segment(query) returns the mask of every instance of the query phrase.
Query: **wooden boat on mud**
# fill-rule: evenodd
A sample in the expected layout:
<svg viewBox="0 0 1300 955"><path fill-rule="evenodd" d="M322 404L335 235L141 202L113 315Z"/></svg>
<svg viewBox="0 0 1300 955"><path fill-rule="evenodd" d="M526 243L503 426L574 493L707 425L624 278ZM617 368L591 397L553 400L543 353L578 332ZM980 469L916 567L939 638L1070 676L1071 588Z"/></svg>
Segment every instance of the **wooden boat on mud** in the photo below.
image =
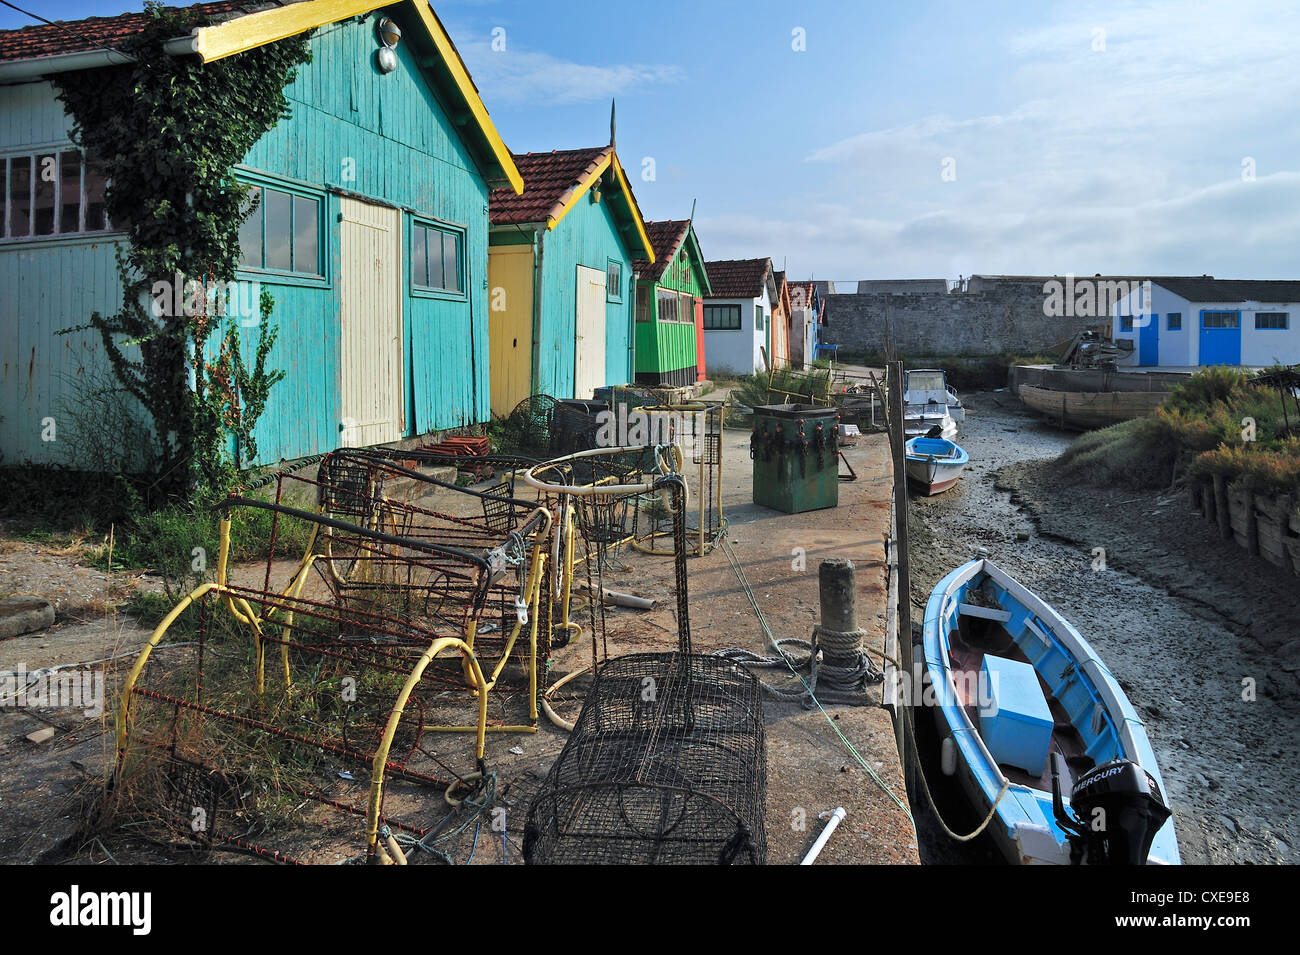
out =
<svg viewBox="0 0 1300 955"><path fill-rule="evenodd" d="M1167 392L1130 391L1082 392L1060 391L1022 384L1018 394L1025 405L1039 414L1049 423L1064 428L1076 430L1087 430L1104 427L1134 418L1152 416L1167 396Z"/></svg>
<svg viewBox="0 0 1300 955"><path fill-rule="evenodd" d="M968 453L952 441L939 438L915 437L905 443L905 467L907 479L919 490L926 495L938 494L952 487L957 481L969 461Z"/></svg>
<svg viewBox="0 0 1300 955"><path fill-rule="evenodd" d="M940 766L946 774L955 775L982 820L996 807L988 828L1003 853L1012 862L1043 864L1179 864L1181 860L1171 814L1163 798L1164 786L1144 726L1113 675L1075 628L1042 600L987 559L975 559L953 570L936 585L926 607L923 637L925 666L942 744Z"/></svg>

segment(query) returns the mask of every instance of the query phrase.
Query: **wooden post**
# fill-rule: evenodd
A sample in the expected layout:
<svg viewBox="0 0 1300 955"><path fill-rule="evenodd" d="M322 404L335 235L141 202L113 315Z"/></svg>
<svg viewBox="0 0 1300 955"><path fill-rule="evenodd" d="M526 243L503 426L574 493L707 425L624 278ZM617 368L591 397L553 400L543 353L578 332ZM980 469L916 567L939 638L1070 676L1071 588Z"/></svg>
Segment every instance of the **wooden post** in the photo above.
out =
<svg viewBox="0 0 1300 955"><path fill-rule="evenodd" d="M894 535L893 546L897 562L897 645L904 687L914 678L908 520L908 498L905 465L905 443L903 389L903 362L894 360L887 365L888 398L886 409L893 464L893 503ZM907 697L900 702L899 714L902 719L915 719ZM911 762L900 749L906 779Z"/></svg>
<svg viewBox="0 0 1300 955"><path fill-rule="evenodd" d="M1233 537L1231 522L1230 504L1226 490L1226 482L1224 476L1216 473L1213 477L1213 489L1217 521L1221 538L1227 540Z"/></svg>
<svg viewBox="0 0 1300 955"><path fill-rule="evenodd" d="M1245 526L1246 548L1251 555L1258 556L1260 552L1258 520L1255 505L1254 491L1247 489L1243 494L1245 513Z"/></svg>

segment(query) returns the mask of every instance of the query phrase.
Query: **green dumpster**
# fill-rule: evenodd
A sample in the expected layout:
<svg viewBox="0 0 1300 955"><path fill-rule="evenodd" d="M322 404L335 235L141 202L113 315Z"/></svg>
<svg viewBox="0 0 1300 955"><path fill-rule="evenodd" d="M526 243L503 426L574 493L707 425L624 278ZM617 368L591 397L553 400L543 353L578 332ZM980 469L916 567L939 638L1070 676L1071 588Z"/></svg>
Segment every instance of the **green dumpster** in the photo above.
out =
<svg viewBox="0 0 1300 955"><path fill-rule="evenodd" d="M788 513L793 513L838 506L838 408L806 404L779 404L755 407L750 452L753 463L753 502Z"/></svg>

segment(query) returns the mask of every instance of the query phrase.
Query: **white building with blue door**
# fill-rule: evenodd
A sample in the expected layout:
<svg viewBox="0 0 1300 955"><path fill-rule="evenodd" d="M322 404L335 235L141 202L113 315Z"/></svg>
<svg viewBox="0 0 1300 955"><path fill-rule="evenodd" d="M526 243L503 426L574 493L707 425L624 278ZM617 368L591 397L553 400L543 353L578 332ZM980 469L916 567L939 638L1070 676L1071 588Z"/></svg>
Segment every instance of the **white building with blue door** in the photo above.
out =
<svg viewBox="0 0 1300 955"><path fill-rule="evenodd" d="M1253 367L1300 363L1300 281L1232 280L1199 277L1154 279L1116 302L1112 309L1112 331L1116 341L1131 340L1135 344L1131 356L1120 361L1122 367L1190 367L1216 365L1237 365Z"/></svg>

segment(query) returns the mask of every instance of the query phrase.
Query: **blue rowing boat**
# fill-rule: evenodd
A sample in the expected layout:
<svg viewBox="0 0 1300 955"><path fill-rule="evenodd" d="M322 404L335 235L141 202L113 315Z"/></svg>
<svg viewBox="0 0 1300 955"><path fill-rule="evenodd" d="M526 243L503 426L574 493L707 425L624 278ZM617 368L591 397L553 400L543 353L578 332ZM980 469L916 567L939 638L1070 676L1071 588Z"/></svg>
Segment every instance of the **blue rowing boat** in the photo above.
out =
<svg viewBox="0 0 1300 955"><path fill-rule="evenodd" d="M906 476L910 482L926 495L938 494L953 486L969 461L968 453L952 441L937 437L915 437L905 442L906 459L905 464Z"/></svg>
<svg viewBox="0 0 1300 955"><path fill-rule="evenodd" d="M1142 722L1114 676L1076 629L1042 600L987 559L975 559L953 570L936 585L926 607L923 635L925 667L941 739L941 770L956 777L982 819L997 805L989 829L1004 854L1013 862L1045 864L1180 864L1179 848L1156 759Z"/></svg>

